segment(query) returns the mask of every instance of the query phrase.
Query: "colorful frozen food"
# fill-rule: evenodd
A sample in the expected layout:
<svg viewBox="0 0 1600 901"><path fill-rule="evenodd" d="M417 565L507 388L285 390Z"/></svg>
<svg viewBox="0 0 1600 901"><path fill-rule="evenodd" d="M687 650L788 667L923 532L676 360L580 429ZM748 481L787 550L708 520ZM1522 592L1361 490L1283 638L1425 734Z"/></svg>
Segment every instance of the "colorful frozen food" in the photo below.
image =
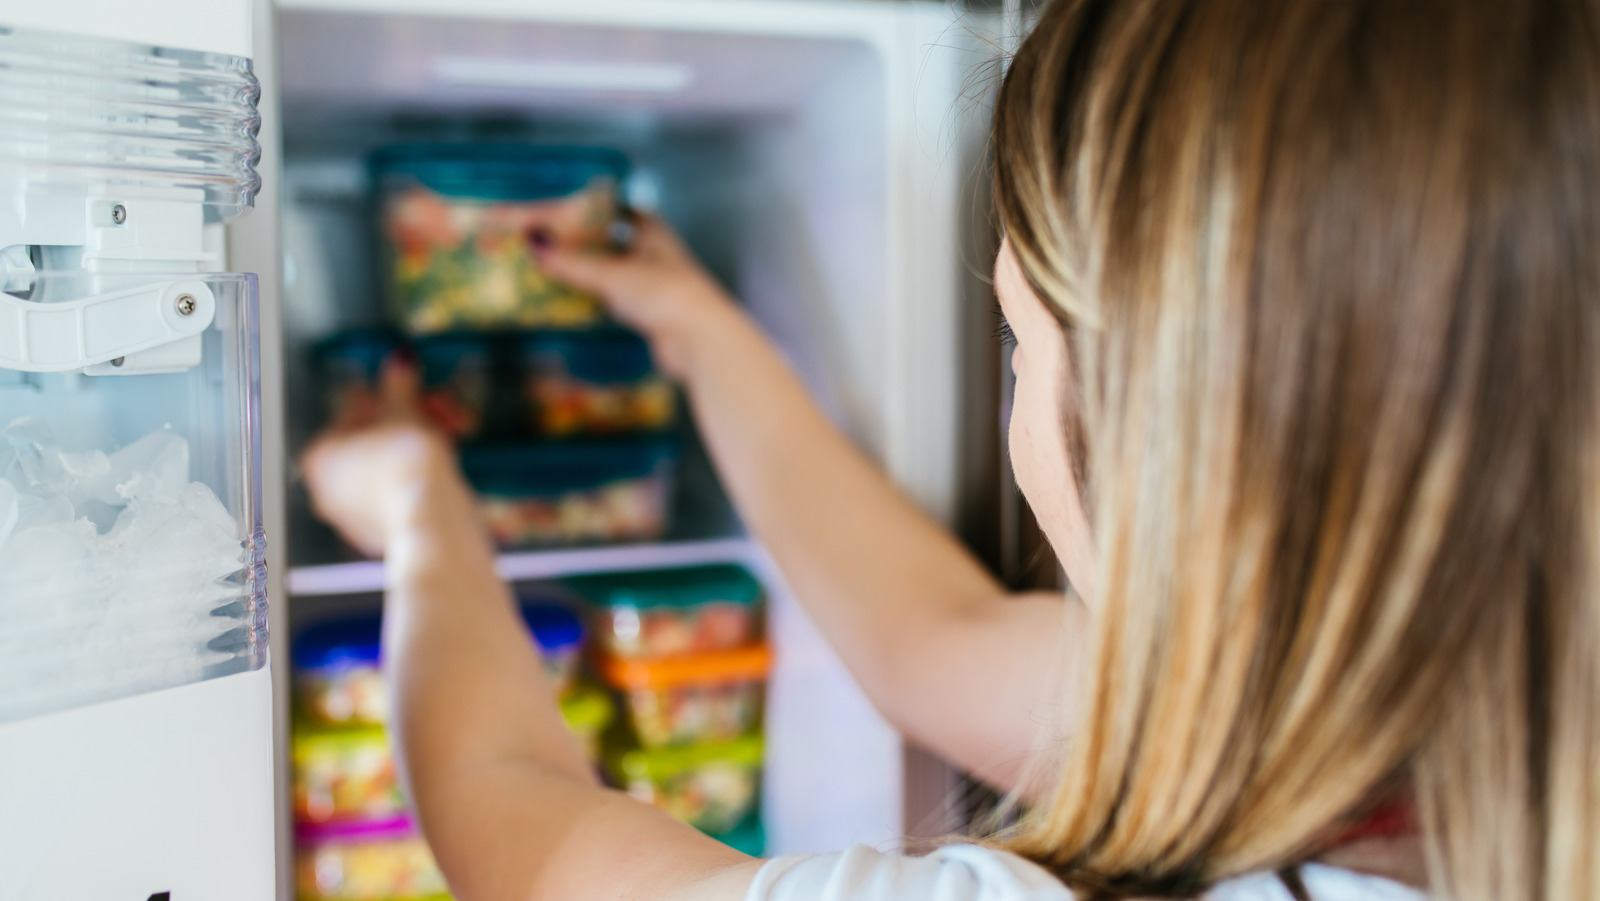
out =
<svg viewBox="0 0 1600 901"><path fill-rule="evenodd" d="M637 334L620 329L602 329L585 332L544 332L524 336L520 343L520 366L532 431L551 437L657 431L670 427L676 418L677 400L675 388L654 368L647 345Z"/></svg>
<svg viewBox="0 0 1600 901"><path fill-rule="evenodd" d="M624 157L607 150L515 145L431 145L388 148L374 156L373 167L380 194L380 229L393 308L402 327L415 334L470 328L586 327L603 320L603 308L596 297L552 280L538 264L535 246L598 247L607 243L618 214L618 187L628 168Z"/></svg>
<svg viewBox="0 0 1600 901"><path fill-rule="evenodd" d="M687 568L608 574L569 579L568 585L591 606L591 619L598 645L607 653L620 658L649 659L732 649L760 641L763 591L759 582L744 569L730 564Z"/></svg>
<svg viewBox="0 0 1600 901"><path fill-rule="evenodd" d="M299 827L296 836L296 884L301 901L408 901L441 898L448 889L429 848L407 815L357 824Z"/></svg>
<svg viewBox="0 0 1600 901"><path fill-rule="evenodd" d="M295 729L292 740L293 795L296 818L303 823L322 823L391 818L405 813L405 804L394 755L383 727L374 726L358 729L330 729L304 725Z"/></svg>
<svg viewBox="0 0 1600 901"><path fill-rule="evenodd" d="M657 539L667 530L677 446L671 439L533 443L464 449L462 468L478 494L482 512L497 545L508 549L591 542L608 542Z"/></svg>
<svg viewBox="0 0 1600 901"><path fill-rule="evenodd" d="M612 780L634 797L657 806L673 816L708 833L726 833L743 823L755 807L759 796L763 741L757 735L726 743L669 749L620 751L607 758L606 771Z"/></svg>
<svg viewBox="0 0 1600 901"><path fill-rule="evenodd" d="M602 679L618 694L622 714L640 746L650 748L730 741L759 729L766 680L772 661L770 649L763 644L727 651L652 660L601 657L596 663Z"/></svg>

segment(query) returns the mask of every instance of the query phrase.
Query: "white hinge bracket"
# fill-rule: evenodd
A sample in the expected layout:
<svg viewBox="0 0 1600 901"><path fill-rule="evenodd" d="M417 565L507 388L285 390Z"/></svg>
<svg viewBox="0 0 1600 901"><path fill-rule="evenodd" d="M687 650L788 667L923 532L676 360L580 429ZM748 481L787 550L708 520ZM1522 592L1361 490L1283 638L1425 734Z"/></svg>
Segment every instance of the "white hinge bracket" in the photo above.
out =
<svg viewBox="0 0 1600 901"><path fill-rule="evenodd" d="M62 302L38 303L0 292L0 368L34 372L84 371L96 375L182 371L200 363L202 333L211 325L216 314L215 295L205 283L195 280L176 280Z"/></svg>

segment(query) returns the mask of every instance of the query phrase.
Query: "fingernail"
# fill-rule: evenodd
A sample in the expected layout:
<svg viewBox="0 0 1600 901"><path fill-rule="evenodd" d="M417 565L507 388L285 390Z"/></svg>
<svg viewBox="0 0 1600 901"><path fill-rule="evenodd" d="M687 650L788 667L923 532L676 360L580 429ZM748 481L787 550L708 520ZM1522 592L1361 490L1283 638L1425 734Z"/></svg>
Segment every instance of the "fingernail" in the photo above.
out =
<svg viewBox="0 0 1600 901"><path fill-rule="evenodd" d="M546 227L538 226L529 230L527 237L528 242L535 252L540 253L550 250L554 245L554 237Z"/></svg>
<svg viewBox="0 0 1600 901"><path fill-rule="evenodd" d="M403 344L392 353L391 358L396 365L411 368L415 366L417 361L418 356L415 347L409 344Z"/></svg>
<svg viewBox="0 0 1600 901"><path fill-rule="evenodd" d="M612 221L608 229L608 238L614 250L624 253L631 248L637 230L634 218L624 218Z"/></svg>

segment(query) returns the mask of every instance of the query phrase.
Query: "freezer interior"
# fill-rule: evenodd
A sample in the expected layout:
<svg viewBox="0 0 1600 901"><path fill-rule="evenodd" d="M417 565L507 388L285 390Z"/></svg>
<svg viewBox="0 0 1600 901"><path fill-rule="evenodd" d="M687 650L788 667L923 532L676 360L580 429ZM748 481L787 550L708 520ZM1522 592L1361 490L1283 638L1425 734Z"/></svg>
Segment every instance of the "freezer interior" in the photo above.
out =
<svg viewBox="0 0 1600 901"><path fill-rule="evenodd" d="M522 142L616 148L633 162L625 196L636 207L660 211L712 271L758 318L839 423L869 451L881 452L890 405L885 347L897 277L889 235L896 229L894 130L885 126L893 73L881 40L893 13L881 10L869 35L745 33L707 23L700 29L472 16L372 14L287 5L279 14L283 137L284 321L290 455L303 445L322 418L312 348L330 333L384 321L368 157L381 146L422 141ZM796 604L762 549L743 532L691 431L669 544L712 541L718 555L758 570L771 590L769 621L777 662L768 692L763 813L770 854L893 842L901 833L901 743L867 703ZM306 571L341 560L331 535L307 517L303 497L291 488L292 568ZM292 601L291 631L377 604L371 592L324 590Z"/></svg>

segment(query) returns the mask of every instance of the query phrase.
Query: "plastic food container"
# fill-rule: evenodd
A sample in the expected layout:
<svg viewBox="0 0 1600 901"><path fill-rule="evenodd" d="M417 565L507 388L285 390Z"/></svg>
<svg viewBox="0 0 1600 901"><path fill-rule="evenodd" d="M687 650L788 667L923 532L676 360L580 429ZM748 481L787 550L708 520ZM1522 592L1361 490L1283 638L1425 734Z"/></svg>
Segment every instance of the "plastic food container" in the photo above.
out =
<svg viewBox="0 0 1600 901"><path fill-rule="evenodd" d="M567 544L657 539L667 531L678 449L675 440L663 439L546 443L467 448L462 455L462 468L479 495L481 508L495 541L504 549Z"/></svg>
<svg viewBox="0 0 1600 901"><path fill-rule="evenodd" d="M562 692L571 687L585 636L585 629L580 618L564 605L525 599L521 602L521 613L532 635L550 674Z"/></svg>
<svg viewBox="0 0 1600 901"><path fill-rule="evenodd" d="M764 828L758 816L752 814L741 823L728 832L712 834L711 836L738 851L752 857L760 857L766 852L766 837Z"/></svg>
<svg viewBox="0 0 1600 901"><path fill-rule="evenodd" d="M294 775L293 792L296 817L299 822L316 824L345 821L386 819L405 814L404 799L391 746L384 730L376 726L357 729L329 729L300 725L294 730L291 745Z"/></svg>
<svg viewBox="0 0 1600 901"><path fill-rule="evenodd" d="M425 414L446 433L457 439L473 439L483 433L489 408L492 386L492 345L485 336L472 334L447 334L420 339L416 345L423 387L422 407Z"/></svg>
<svg viewBox="0 0 1600 901"><path fill-rule="evenodd" d="M528 336L519 343L525 397L531 415L533 432L552 437L568 437L576 435L658 431L671 427L676 417L677 402L675 388L654 368L647 344L637 334L621 329L604 329L587 332L546 332Z"/></svg>
<svg viewBox="0 0 1600 901"><path fill-rule="evenodd" d="M371 616L320 624L307 629L296 641L293 649L296 689L302 717L311 722L337 726L360 725L380 725L387 721L389 713L388 696L383 684L380 663L381 619Z"/></svg>
<svg viewBox="0 0 1600 901"><path fill-rule="evenodd" d="M312 726L380 726L388 720L390 705L381 670L381 617L367 616L319 624L306 630L295 643L293 653L296 687L301 716ZM522 615L554 678L563 689L570 685L586 632L581 619L567 608L554 604L527 602L522 605Z"/></svg>
<svg viewBox="0 0 1600 901"><path fill-rule="evenodd" d="M561 700L561 712L568 727L579 739L587 755L592 762L598 762L601 735L614 719L614 707L608 694L602 689L592 686L578 686Z"/></svg>
<svg viewBox="0 0 1600 901"><path fill-rule="evenodd" d="M379 196L381 242L392 306L401 326L415 334L461 329L559 327L586 327L601 321L604 310L596 297L553 281L540 268L532 248L538 241L561 247L599 246L608 243L618 210L619 185L628 172L626 158L610 150L519 145L438 145L395 146L376 153L371 164Z"/></svg>
<svg viewBox="0 0 1600 901"><path fill-rule="evenodd" d="M731 564L678 569L599 575L573 579L566 583L592 607L591 621L598 645L608 654L627 659L649 659L732 649L754 643L760 639L763 591L759 582L743 568Z"/></svg>
<svg viewBox="0 0 1600 901"><path fill-rule="evenodd" d="M297 829L296 871L298 894L302 901L400 901L441 898L448 890L430 850L408 817L403 816L374 822Z"/></svg>
<svg viewBox="0 0 1600 901"><path fill-rule="evenodd" d="M745 821L755 808L758 797L763 748L761 737L751 736L733 742L673 749L620 751L608 757L605 770L612 781L634 797L657 806L673 816L711 834L729 833Z"/></svg>
<svg viewBox="0 0 1600 901"><path fill-rule="evenodd" d="M386 329L362 329L335 334L317 344L312 353L320 377L326 415L330 420L354 402L356 393L365 393L370 399L377 387L383 361L403 344L398 334Z"/></svg>
<svg viewBox="0 0 1600 901"><path fill-rule="evenodd" d="M756 731L760 724L766 678L771 669L771 650L763 644L750 647L695 656L641 661L602 656L597 662L602 679L618 693L622 713L641 746L648 749L732 740Z"/></svg>

